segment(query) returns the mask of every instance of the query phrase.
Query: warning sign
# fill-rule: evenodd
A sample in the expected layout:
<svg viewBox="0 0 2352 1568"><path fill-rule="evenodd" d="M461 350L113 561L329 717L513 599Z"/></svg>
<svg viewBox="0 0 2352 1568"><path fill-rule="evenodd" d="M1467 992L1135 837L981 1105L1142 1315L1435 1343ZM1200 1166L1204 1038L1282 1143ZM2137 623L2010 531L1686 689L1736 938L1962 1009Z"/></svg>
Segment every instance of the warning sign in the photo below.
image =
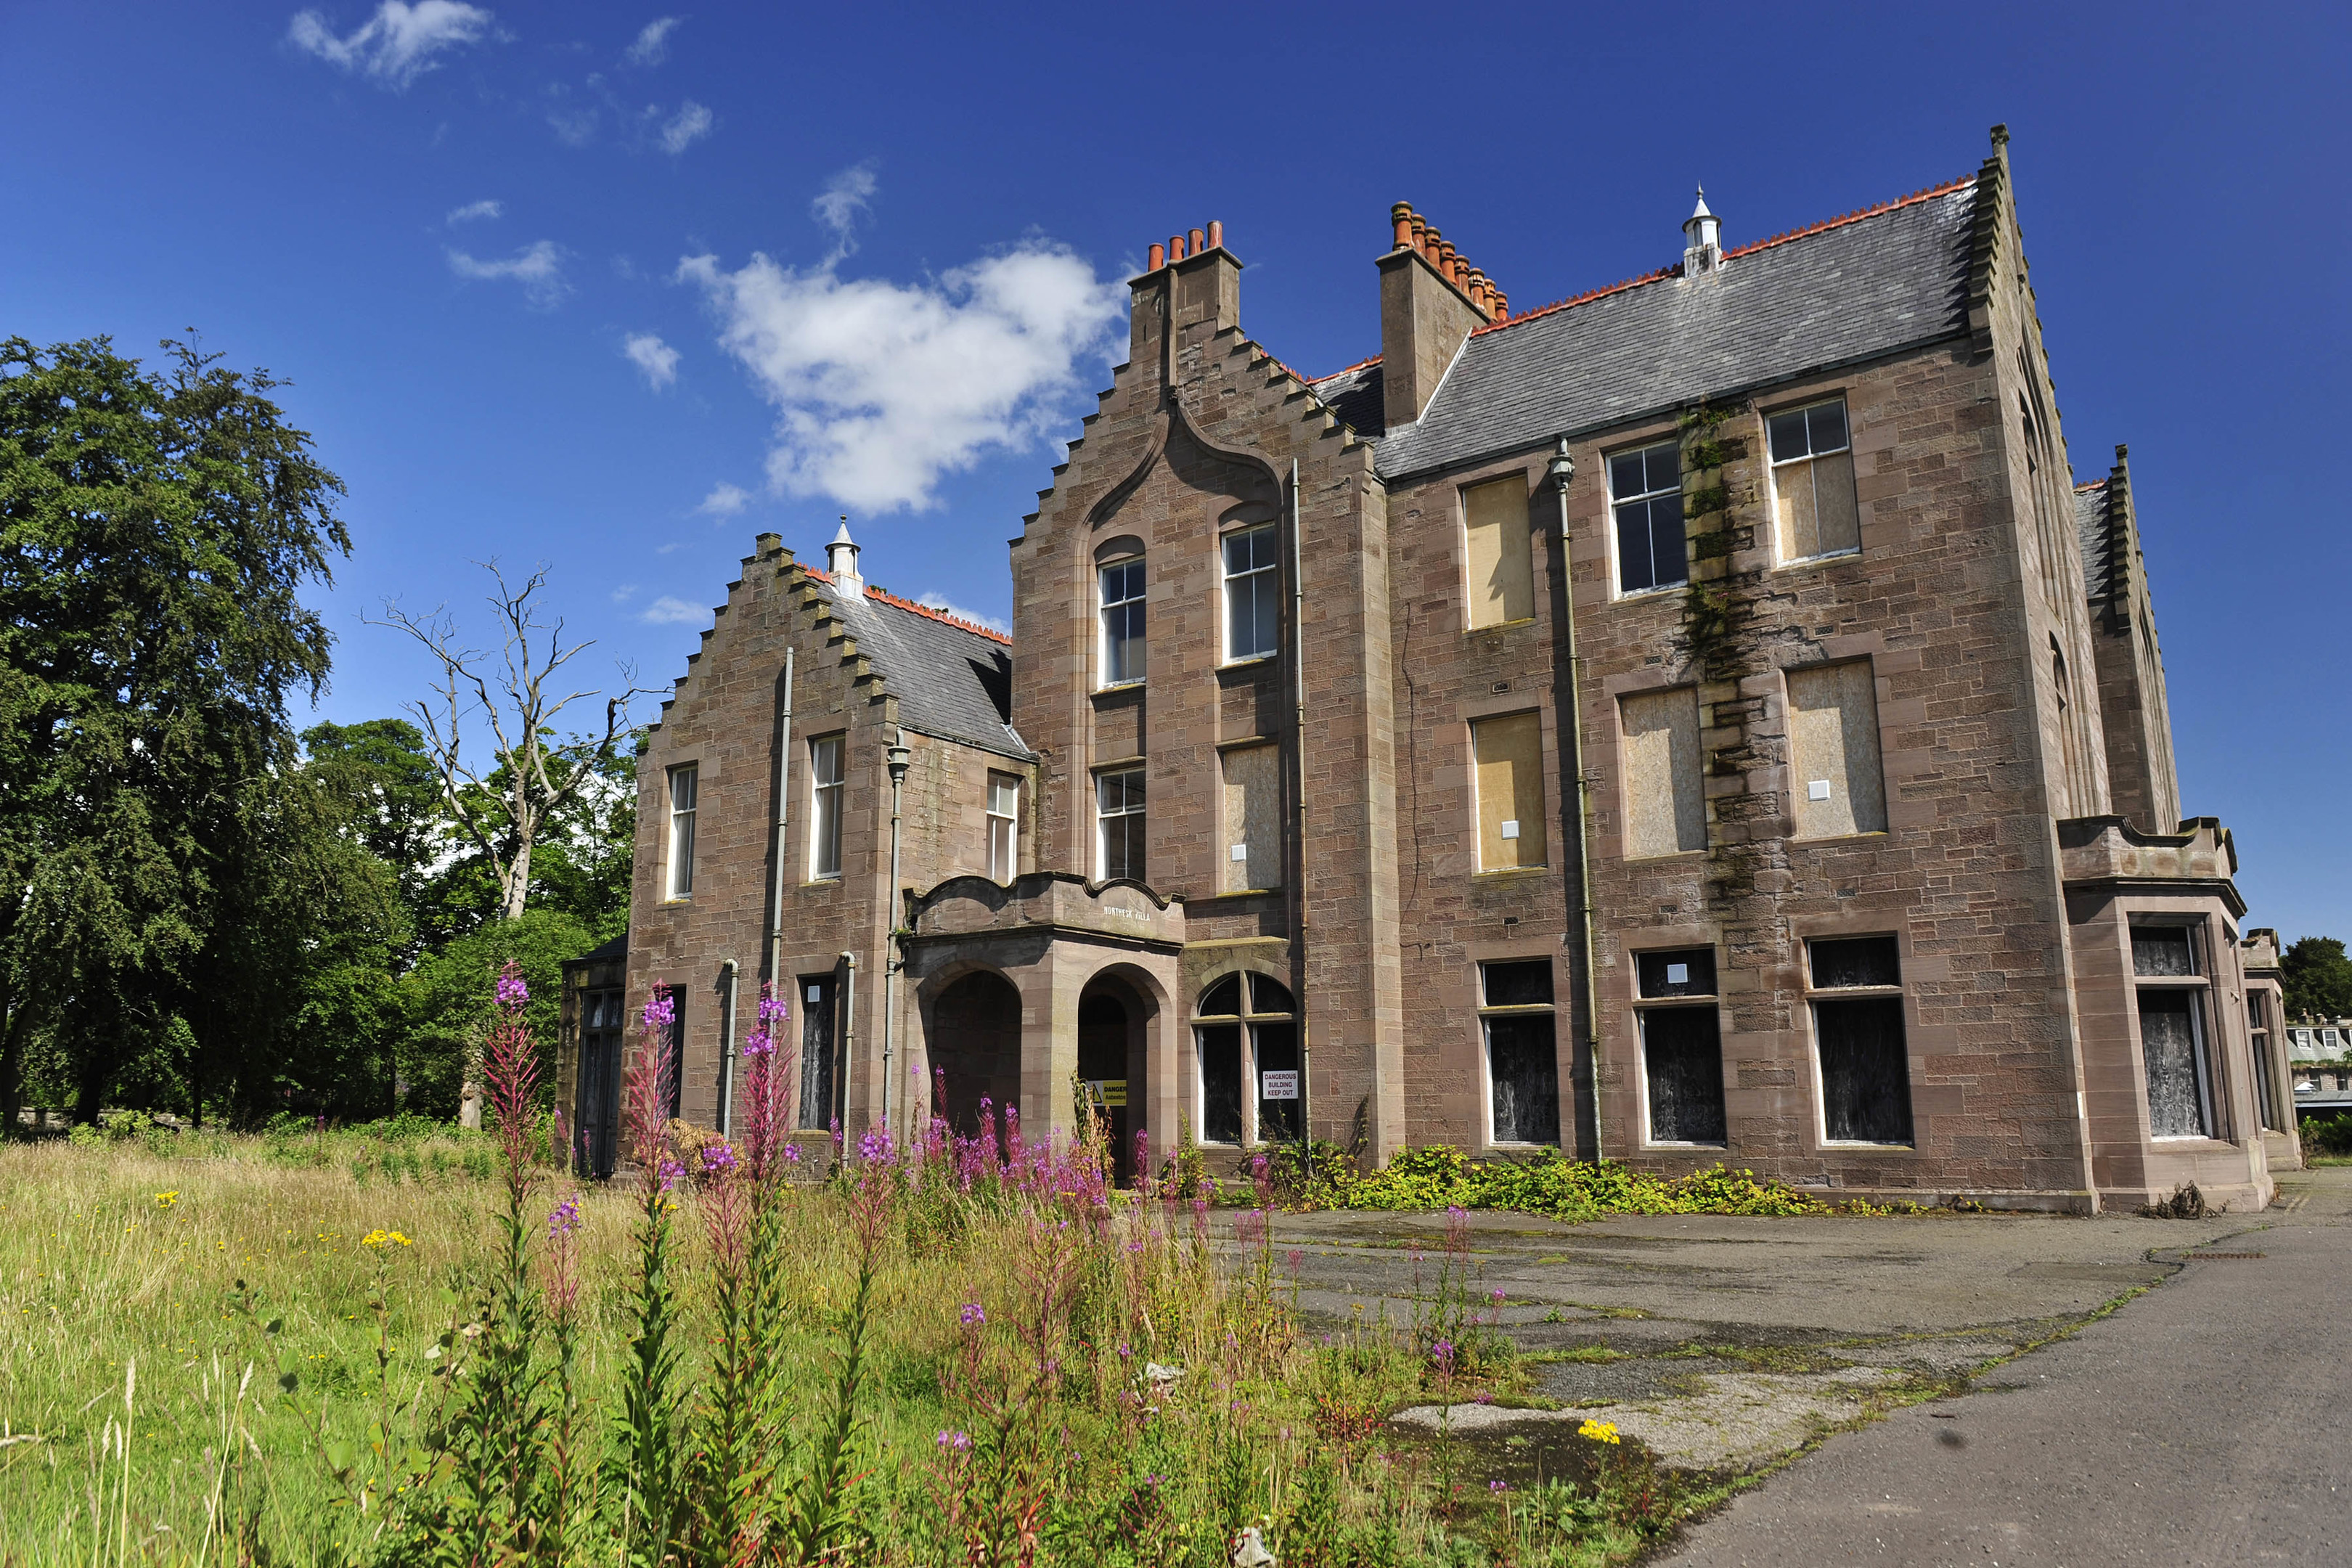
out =
<svg viewBox="0 0 2352 1568"><path fill-rule="evenodd" d="M1106 1109L1124 1108L1127 1104L1127 1079L1084 1080L1089 1098L1095 1105Z"/></svg>
<svg viewBox="0 0 2352 1568"><path fill-rule="evenodd" d="M1299 1099L1299 1074L1295 1070L1271 1070L1261 1073L1261 1098L1268 1101L1282 1100L1296 1100Z"/></svg>

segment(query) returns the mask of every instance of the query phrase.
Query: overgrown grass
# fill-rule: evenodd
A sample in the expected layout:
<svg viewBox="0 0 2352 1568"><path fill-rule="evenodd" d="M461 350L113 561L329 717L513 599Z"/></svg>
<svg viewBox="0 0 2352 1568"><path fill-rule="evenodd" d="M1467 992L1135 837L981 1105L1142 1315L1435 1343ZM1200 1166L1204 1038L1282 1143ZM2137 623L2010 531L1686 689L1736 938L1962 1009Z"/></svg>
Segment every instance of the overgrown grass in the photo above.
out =
<svg viewBox="0 0 2352 1568"><path fill-rule="evenodd" d="M1442 1331L1469 1351L1465 1291L1447 1315L1316 1340L1300 1332L1282 1258L1244 1222L1255 1261L1237 1277L1212 1267L1210 1238L1233 1222L1197 1205L1115 1195L1092 1217L1005 1181L968 1189L901 1161L866 1316L866 1369L852 1452L839 1472L850 1562L964 1563L970 1537L995 1542L984 1562L1224 1563L1233 1530L1255 1522L1285 1563L1484 1563L1509 1538L1509 1562L1609 1562L1664 1529L1654 1485L1612 1492L1604 1466L1533 1498L1443 1495L1425 1453L1391 1442L1383 1419L1402 1404L1509 1392L1507 1356L1442 1365L1423 1339ZM211 1139L169 1158L135 1138L90 1148L58 1142L0 1148L0 1559L11 1563L367 1561L384 1553L446 1403L486 1300L502 1184L467 1175L461 1154L483 1141L446 1139L446 1168L390 1181L366 1138ZM776 1369L787 1409L813 1414L833 1394L843 1310L855 1288L848 1187L790 1188L778 1205L777 1288L787 1329ZM576 1383L597 1438L619 1415L637 1279L632 1231L642 1196L620 1186L579 1194ZM671 1264L686 1382L699 1385L718 1341L711 1245L691 1191L680 1189ZM535 1201L551 1204L572 1189L542 1171Z"/></svg>

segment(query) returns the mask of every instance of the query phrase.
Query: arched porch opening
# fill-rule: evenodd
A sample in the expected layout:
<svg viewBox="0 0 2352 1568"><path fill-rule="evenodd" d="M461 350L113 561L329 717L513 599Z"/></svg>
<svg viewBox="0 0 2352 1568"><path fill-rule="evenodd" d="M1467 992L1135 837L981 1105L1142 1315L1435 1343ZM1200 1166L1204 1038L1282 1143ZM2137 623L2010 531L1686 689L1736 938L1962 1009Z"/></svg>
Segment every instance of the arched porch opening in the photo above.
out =
<svg viewBox="0 0 2352 1568"><path fill-rule="evenodd" d="M1002 1145L1004 1110L1020 1106L1022 1051L1022 999L1014 984L994 971L981 970L963 975L942 989L931 1008L929 1049L935 1112L960 1136L973 1137L985 1131Z"/></svg>
<svg viewBox="0 0 2352 1568"><path fill-rule="evenodd" d="M1113 1179L1120 1185L1131 1185L1137 1178L1137 1135L1149 1131L1146 1114L1150 1024L1159 1008L1150 990L1111 970L1093 976L1081 992L1078 1011L1077 1074L1086 1093L1106 1122Z"/></svg>

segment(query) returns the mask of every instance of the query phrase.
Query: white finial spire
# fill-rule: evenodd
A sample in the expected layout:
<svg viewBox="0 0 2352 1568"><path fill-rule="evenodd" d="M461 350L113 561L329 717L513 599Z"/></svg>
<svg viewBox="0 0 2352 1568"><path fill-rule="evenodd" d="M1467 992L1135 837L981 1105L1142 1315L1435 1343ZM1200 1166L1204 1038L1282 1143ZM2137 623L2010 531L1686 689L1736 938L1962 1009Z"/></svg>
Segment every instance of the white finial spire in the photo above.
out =
<svg viewBox="0 0 2352 1568"><path fill-rule="evenodd" d="M855 593L862 593L864 584L856 564L860 548L851 538L844 514L835 539L827 545L828 573L837 587Z"/></svg>
<svg viewBox="0 0 2352 1568"><path fill-rule="evenodd" d="M1698 188L1695 211L1683 226L1686 242L1683 276L1687 279L1714 271L1723 259L1719 240L1719 221L1706 204L1703 185Z"/></svg>

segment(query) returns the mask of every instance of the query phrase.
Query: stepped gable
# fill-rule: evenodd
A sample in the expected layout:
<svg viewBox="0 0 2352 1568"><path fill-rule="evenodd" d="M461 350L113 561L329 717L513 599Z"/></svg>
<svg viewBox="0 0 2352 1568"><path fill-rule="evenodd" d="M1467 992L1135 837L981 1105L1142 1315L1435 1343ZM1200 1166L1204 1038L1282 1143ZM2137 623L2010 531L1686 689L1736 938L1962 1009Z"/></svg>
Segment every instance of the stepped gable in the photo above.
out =
<svg viewBox="0 0 2352 1568"><path fill-rule="evenodd" d="M1725 253L1719 268L1685 280L1680 266L1479 328L1470 337L1419 421L1386 433L1378 447L1380 472L1390 481L1682 408L1706 397L1745 391L1967 333L1970 265L1975 259L1978 175Z"/></svg>
<svg viewBox="0 0 2352 1568"><path fill-rule="evenodd" d="M1032 753L1012 727L1012 644L1003 635L867 585L856 593L846 592L822 570L801 568L822 594L862 656L869 659L897 703L898 722L908 729L973 745L1026 762Z"/></svg>
<svg viewBox="0 0 2352 1568"><path fill-rule="evenodd" d="M2108 480L2103 479L2076 486L2074 494L2074 513L2085 578L2087 598L2094 607L2105 607L2111 585L2113 533L2110 516Z"/></svg>

